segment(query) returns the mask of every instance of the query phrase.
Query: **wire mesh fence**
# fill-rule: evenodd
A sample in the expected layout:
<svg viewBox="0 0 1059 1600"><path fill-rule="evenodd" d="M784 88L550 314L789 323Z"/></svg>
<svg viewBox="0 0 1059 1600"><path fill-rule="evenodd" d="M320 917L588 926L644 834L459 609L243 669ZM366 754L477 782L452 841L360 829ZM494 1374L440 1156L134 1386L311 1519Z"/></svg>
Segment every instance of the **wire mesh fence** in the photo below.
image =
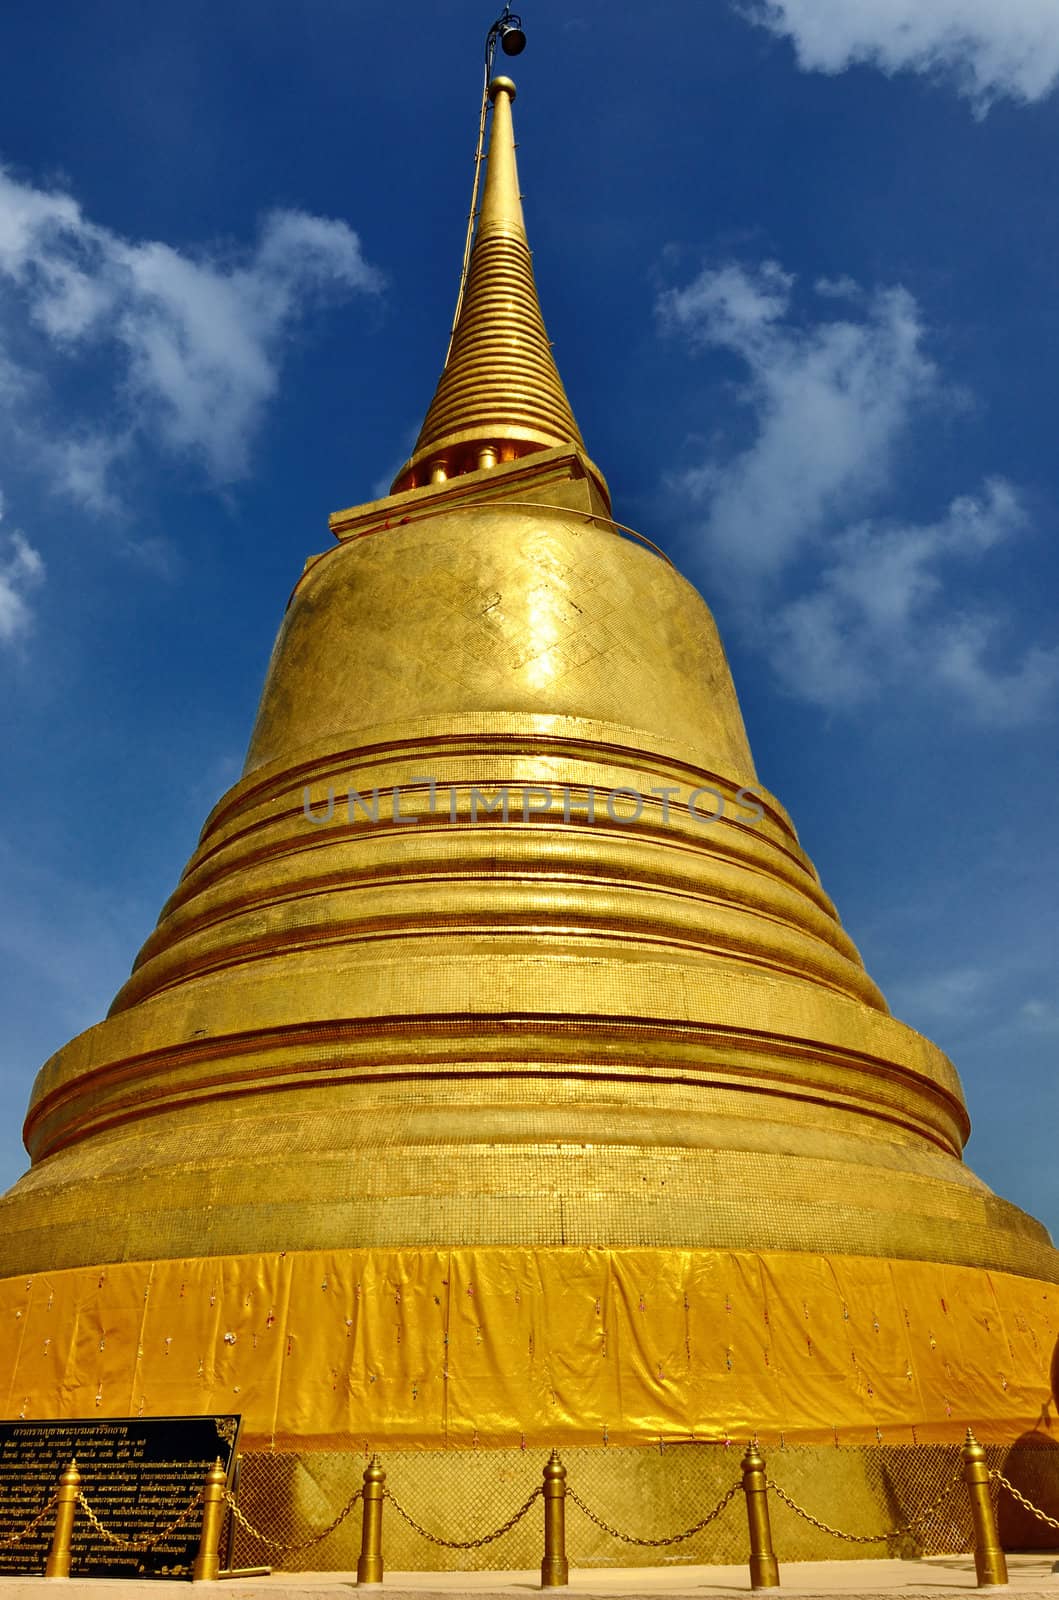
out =
<svg viewBox="0 0 1059 1600"><path fill-rule="evenodd" d="M800 1509L794 1510L775 1492L769 1496L774 1539L780 1561L955 1554L971 1551L973 1532L968 1496L959 1480L960 1452L958 1445L824 1447L794 1445L767 1451L768 1476ZM726 1495L739 1476L741 1449L710 1444L676 1443L649 1448L564 1448L569 1487L596 1517L585 1516L574 1498L568 1504L567 1543L571 1564L586 1566L741 1563L747 1559L747 1520L740 1512L718 1517L679 1544L652 1549L647 1541L695 1524ZM412 1519L384 1513L386 1564L390 1570L505 1570L534 1568L540 1562L541 1516L531 1511L500 1538L476 1547L476 1541L534 1493L540 1482L540 1450L386 1451L387 1488ZM367 1458L362 1452L246 1454L241 1467L239 1505L247 1520L281 1543L297 1544L327 1525L357 1487ZM1047 1514L1059 1517L1059 1447L1045 1440L987 1448L987 1463ZM1002 1541L1008 1549L1051 1548L1059 1537L994 1481L992 1491ZM315 1570L348 1571L355 1567L359 1548L358 1519L350 1518L313 1549ZM262 1549L237 1525L232 1548L236 1566L262 1560ZM840 1540L814 1524L814 1519L851 1536L915 1526L869 1544ZM424 1537L413 1524L454 1546L453 1550ZM619 1529L628 1539L615 1538L606 1527Z"/></svg>

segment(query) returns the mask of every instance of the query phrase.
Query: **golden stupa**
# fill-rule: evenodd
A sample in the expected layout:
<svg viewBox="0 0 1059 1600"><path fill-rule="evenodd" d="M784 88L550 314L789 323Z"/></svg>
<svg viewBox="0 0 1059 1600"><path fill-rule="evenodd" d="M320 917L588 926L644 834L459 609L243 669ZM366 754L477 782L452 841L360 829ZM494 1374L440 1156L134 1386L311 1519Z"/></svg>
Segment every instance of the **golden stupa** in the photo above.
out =
<svg viewBox="0 0 1059 1600"><path fill-rule="evenodd" d="M807 1445L939 1444L971 1425L984 1441L1007 1442L1048 1420L1050 1360L1059 1326L1059 1259L1043 1227L987 1188L961 1161L969 1123L954 1066L934 1045L889 1014L778 802L759 784L722 645L707 605L660 551L612 520L606 481L586 453L544 331L518 193L509 79L496 78L485 191L451 352L413 453L386 498L333 516L334 548L307 561L278 636L242 778L223 798L107 1019L67 1044L38 1074L25 1127L33 1167L0 1202L0 1389L7 1418L242 1412L247 1451L627 1446L747 1438Z"/></svg>

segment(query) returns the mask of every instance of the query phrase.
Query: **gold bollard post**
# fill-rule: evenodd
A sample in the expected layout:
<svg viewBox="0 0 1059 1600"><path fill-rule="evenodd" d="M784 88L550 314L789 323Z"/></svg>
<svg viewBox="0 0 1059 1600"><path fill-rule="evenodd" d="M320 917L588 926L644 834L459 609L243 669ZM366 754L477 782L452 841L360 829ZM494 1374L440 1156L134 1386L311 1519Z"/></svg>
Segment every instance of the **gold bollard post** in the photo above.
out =
<svg viewBox="0 0 1059 1600"><path fill-rule="evenodd" d="M236 1527L235 1516L230 1516L227 1523L223 1570L231 1570L233 1565ZM237 1454L231 1466L230 1491L232 1500L237 1503L240 1490L240 1484L242 1461L242 1454Z"/></svg>
<svg viewBox="0 0 1059 1600"><path fill-rule="evenodd" d="M566 1587L569 1580L569 1570L565 1547L565 1520L566 1470L554 1449L543 1470L543 1483L545 1526L545 1546L541 1569L541 1587Z"/></svg>
<svg viewBox="0 0 1059 1600"><path fill-rule="evenodd" d="M57 1495L58 1503L54 1530L45 1568L45 1579L67 1580L70 1576L72 1531L81 1482L75 1459L71 1459L69 1465L60 1477Z"/></svg>
<svg viewBox="0 0 1059 1600"><path fill-rule="evenodd" d="M974 1530L974 1553L978 1588L990 1588L1008 1584L1008 1575L1005 1556L999 1541L989 1489L989 1474L984 1449L974 1438L972 1431L969 1427L963 1448L964 1478L969 1493Z"/></svg>
<svg viewBox="0 0 1059 1600"><path fill-rule="evenodd" d="M224 1519L225 1509L226 1474L222 1463L219 1457L206 1474L203 1492L203 1514L198 1551L193 1563L192 1582L216 1581L220 1571L220 1540Z"/></svg>
<svg viewBox="0 0 1059 1600"><path fill-rule="evenodd" d="M757 1590L779 1586L780 1580L777 1560L773 1549L767 1494L766 1466L755 1439L749 1443L741 1464L743 1490L745 1497L749 1531L751 1588Z"/></svg>
<svg viewBox="0 0 1059 1600"><path fill-rule="evenodd" d="M357 1566L357 1586L378 1585L382 1583L384 1572L382 1549L382 1511L385 1494L385 1473L377 1458L374 1454L363 1476L363 1515L361 1548Z"/></svg>

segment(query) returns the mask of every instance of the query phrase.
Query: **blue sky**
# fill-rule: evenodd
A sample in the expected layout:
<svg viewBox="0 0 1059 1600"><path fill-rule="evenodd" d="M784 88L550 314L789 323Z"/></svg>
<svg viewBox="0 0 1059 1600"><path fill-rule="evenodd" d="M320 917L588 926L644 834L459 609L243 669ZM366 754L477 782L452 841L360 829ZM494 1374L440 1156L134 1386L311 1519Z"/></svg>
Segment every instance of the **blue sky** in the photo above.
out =
<svg viewBox="0 0 1059 1600"><path fill-rule="evenodd" d="M762 781L781 797L893 1010L946 1048L961 1071L975 1127L968 1158L990 1184L1059 1231L1056 951L1056 763L1059 458L1056 451L1059 9L1044 0L761 0L591 8L566 0L524 0L529 49L515 66L522 189L546 322L588 449L610 478L616 516L663 545L711 603L725 637ZM2 719L0 1181L22 1170L19 1130L35 1069L69 1037L103 1015L189 854L208 809L239 772L274 631L306 555L328 547L327 513L381 493L409 449L437 379L456 290L489 7L453 0L408 12L370 0L134 6L124 0L6 6L0 78L0 715Z"/></svg>

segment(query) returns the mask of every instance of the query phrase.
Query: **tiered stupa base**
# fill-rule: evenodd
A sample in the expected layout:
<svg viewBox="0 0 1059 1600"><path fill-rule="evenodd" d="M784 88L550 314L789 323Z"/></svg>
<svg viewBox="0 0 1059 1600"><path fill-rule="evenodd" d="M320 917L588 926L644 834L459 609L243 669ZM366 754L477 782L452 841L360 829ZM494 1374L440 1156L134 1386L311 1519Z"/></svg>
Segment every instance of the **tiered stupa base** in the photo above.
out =
<svg viewBox="0 0 1059 1600"><path fill-rule="evenodd" d="M1005 1471L1050 1510L1058 1488L1047 1372L1059 1329L1059 1291L1053 1285L1007 1274L929 1263L734 1251L481 1247L460 1249L324 1251L114 1265L37 1274L0 1283L0 1378L10 1417L112 1417L241 1412L244 1505L252 1522L290 1540L328 1522L355 1486L369 1452L379 1451L401 1504L446 1538L467 1538L498 1524L538 1481L545 1453L558 1446L581 1497L622 1530L655 1538L695 1522L736 1478L742 1446L757 1435L777 1481L819 1517L854 1533L894 1525L929 1503L956 1466L958 1444L969 1424ZM739 1503L707 1534L667 1552L666 1560L740 1561L745 1553L745 1528ZM776 1507L776 1531L787 1560L862 1555L859 1546L840 1545ZM606 1539L571 1510L571 1549L580 1565L620 1565L658 1555ZM408 1569L467 1564L416 1538L392 1515L387 1521L388 1565ZM904 1553L958 1548L966 1515L961 1492ZM488 1547L481 1565L518 1567L539 1561L537 1515L502 1547ZM359 1530L354 1521L313 1556L313 1565L342 1571L354 1567ZM1040 1541L1007 1508L1007 1536L1023 1547Z"/></svg>

